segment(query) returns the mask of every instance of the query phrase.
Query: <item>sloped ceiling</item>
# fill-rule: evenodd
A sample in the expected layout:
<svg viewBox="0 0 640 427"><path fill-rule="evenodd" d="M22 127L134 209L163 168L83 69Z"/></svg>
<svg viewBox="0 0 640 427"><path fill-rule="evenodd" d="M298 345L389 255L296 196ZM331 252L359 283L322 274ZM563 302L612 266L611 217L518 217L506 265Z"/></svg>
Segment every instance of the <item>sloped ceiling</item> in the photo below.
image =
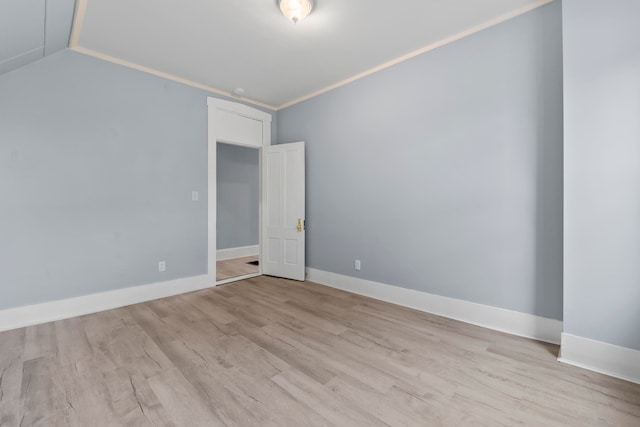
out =
<svg viewBox="0 0 640 427"><path fill-rule="evenodd" d="M81 51L164 73L229 94L236 87L244 88L248 99L274 108L282 107L417 50L459 37L547 3L551 0L316 0L314 9L307 19L295 25L281 15L276 0L79 0L72 46Z"/></svg>
<svg viewBox="0 0 640 427"><path fill-rule="evenodd" d="M230 95L234 88L244 88L246 101L274 109L282 108L390 65L546 4L554 0L316 0L314 10L304 21L294 25L281 15L276 0L59 0L0 0L0 73L9 71L67 47L92 55L167 77L222 94Z"/></svg>
<svg viewBox="0 0 640 427"><path fill-rule="evenodd" d="M58 51L67 48L71 29L75 0L0 0L0 74L10 71Z"/></svg>

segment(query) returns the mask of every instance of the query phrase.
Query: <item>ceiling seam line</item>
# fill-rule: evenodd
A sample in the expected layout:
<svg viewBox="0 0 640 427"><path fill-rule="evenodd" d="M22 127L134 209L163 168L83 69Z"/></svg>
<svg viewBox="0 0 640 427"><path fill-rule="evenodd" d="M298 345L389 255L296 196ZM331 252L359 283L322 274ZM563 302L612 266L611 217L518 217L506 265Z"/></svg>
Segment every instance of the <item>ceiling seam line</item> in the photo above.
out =
<svg viewBox="0 0 640 427"><path fill-rule="evenodd" d="M43 45L32 49L14 56L1 61L0 60L0 64L8 63L9 62L19 58L26 55L37 52L37 51L42 50L44 56L44 50L45 46Z"/></svg>
<svg viewBox="0 0 640 427"><path fill-rule="evenodd" d="M238 98L227 92L211 86L184 78L165 72L148 67L126 60L79 46L70 47L70 50L102 60L113 63L142 72L192 87L193 87L237 101L247 103L273 111L277 111L277 107L272 105L268 104L248 98Z"/></svg>
<svg viewBox="0 0 640 427"><path fill-rule="evenodd" d="M43 55L44 57L47 53L47 47L46 49L47 43L47 20L48 4L48 0L45 0L44 5L44 20L43 25L44 29L43 36Z"/></svg>
<svg viewBox="0 0 640 427"><path fill-rule="evenodd" d="M452 43L527 13L553 2L557 0L539 0L536 2L524 6L490 20L466 29L450 36L435 42L391 60L333 84L278 106L276 112L328 92L371 75L441 47Z"/></svg>
<svg viewBox="0 0 640 427"><path fill-rule="evenodd" d="M69 39L68 47L71 48L77 47L79 44L80 33L81 33L86 13L86 0L76 0L73 19L72 24L71 33Z"/></svg>

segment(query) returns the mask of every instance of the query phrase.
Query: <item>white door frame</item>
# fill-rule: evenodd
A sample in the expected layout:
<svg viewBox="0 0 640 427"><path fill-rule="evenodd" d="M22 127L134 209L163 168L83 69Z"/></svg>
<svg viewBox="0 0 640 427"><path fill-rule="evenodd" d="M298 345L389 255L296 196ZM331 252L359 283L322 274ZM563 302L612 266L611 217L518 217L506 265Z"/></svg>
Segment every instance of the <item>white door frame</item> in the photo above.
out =
<svg viewBox="0 0 640 427"><path fill-rule="evenodd" d="M261 275L262 271L262 262L259 266L259 273L242 276L216 282L217 222L217 143L221 142L236 145L256 148L271 145L271 128L272 116L268 113L239 103L208 97L207 101L208 107L208 239L207 272L209 283L218 285ZM262 135L245 133L242 127L244 119L255 128L255 120L262 123ZM259 194L260 199L259 204L259 236L260 260L262 258L262 184L260 187ZM237 122L232 124L220 122L217 117L221 114L227 115L232 114L238 118Z"/></svg>

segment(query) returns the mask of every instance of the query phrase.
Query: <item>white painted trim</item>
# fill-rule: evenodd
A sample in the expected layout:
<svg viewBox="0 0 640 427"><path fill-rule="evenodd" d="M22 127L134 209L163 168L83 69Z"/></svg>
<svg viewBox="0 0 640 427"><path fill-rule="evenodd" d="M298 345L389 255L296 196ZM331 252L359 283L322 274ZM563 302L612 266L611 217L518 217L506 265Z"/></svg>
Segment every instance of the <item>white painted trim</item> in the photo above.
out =
<svg viewBox="0 0 640 427"><path fill-rule="evenodd" d="M247 279L257 277L262 275L259 273L253 273L251 274L244 275L242 276L234 277L226 279L219 281L216 282L216 286L222 285L230 283Z"/></svg>
<svg viewBox="0 0 640 427"><path fill-rule="evenodd" d="M217 109L226 111L240 115L267 123L272 123L272 115L266 112L232 101L212 97L208 97L207 102L208 106L215 106Z"/></svg>
<svg viewBox="0 0 640 427"><path fill-rule="evenodd" d="M380 283L310 268L307 268L307 280L350 292L426 312L503 332L551 343L559 344L562 330L562 321L485 305Z"/></svg>
<svg viewBox="0 0 640 427"><path fill-rule="evenodd" d="M514 10L448 37L392 60L377 66L334 84L308 94L279 106L275 106L247 98L239 98L228 92L206 85L118 58L86 48L79 46L79 40L86 11L86 0L78 0L71 34L69 47L75 51L157 76L223 96L237 99L250 104L276 111L286 108L350 83L435 49L499 24L548 4L556 0L540 0Z"/></svg>
<svg viewBox="0 0 640 427"><path fill-rule="evenodd" d="M236 247L237 248L218 249L216 252L216 257L217 261L227 260L232 259L259 255L259 245L252 245L254 246Z"/></svg>
<svg viewBox="0 0 640 427"><path fill-rule="evenodd" d="M9 309L0 310L0 331L3 331L75 317L167 297L199 290L215 287L214 283L210 281L208 275L197 276L110 291L83 296Z"/></svg>
<svg viewBox="0 0 640 427"><path fill-rule="evenodd" d="M217 277L216 274L217 268L216 263L217 259L212 259L217 250L217 178L216 174L217 156L217 142L215 134L215 109L208 105L208 161L207 165L208 177L207 176L208 184L208 200L207 215L208 223L207 272L212 281L215 282Z"/></svg>
<svg viewBox="0 0 640 427"><path fill-rule="evenodd" d="M332 90L353 82L400 63L425 53L456 41L526 13L552 2L556 0L540 0L509 12L485 22L443 39L419 49L372 68L363 72L334 84L278 106L276 110L280 110L294 105Z"/></svg>
<svg viewBox="0 0 640 427"><path fill-rule="evenodd" d="M144 66L89 49L76 45L69 46L72 50L77 52L103 60L121 65L133 69L173 81L189 86L197 88L212 93L227 97L234 98L234 94L203 84L199 83L168 73L163 72L149 67ZM244 97L240 100L244 102L275 111L277 107Z"/></svg>
<svg viewBox="0 0 640 427"><path fill-rule="evenodd" d="M565 363L636 383L640 384L640 351L590 339L563 333L562 337L561 354L558 360Z"/></svg>
<svg viewBox="0 0 640 427"><path fill-rule="evenodd" d="M74 48L78 46L80 36L84 22L84 18L86 13L86 4L87 0L76 0L73 19L72 24L71 32L69 40L69 47Z"/></svg>
<svg viewBox="0 0 640 427"><path fill-rule="evenodd" d="M207 260L209 277L215 282L216 278L216 263L217 259L213 259L214 255L217 257L217 240L216 236L217 220L217 146L218 140L216 130L216 111L220 109L249 118L263 122L263 146L271 145L271 129L272 115L248 106L239 103L207 97L208 113L208 230L208 251ZM262 220L259 224L259 256L262 257L261 249L262 243ZM259 197L259 218L262 218L262 187L260 184ZM258 274L262 274L262 263L260 263ZM259 169L262 163L260 158L259 163ZM260 150L260 157L262 154L262 150Z"/></svg>

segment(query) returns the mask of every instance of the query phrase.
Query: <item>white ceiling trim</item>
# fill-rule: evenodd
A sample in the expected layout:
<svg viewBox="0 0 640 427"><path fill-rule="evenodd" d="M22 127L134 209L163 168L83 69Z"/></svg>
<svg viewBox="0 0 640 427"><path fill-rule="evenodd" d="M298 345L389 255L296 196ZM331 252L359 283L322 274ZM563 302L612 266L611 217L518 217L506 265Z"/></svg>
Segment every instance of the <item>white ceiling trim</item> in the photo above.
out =
<svg viewBox="0 0 640 427"><path fill-rule="evenodd" d="M78 46L80 34L82 29L86 12L86 0L77 0L76 3L69 42L69 47L74 48Z"/></svg>
<svg viewBox="0 0 640 427"><path fill-rule="evenodd" d="M524 6L458 33L414 51L363 72L344 80L279 106L278 110L283 109L317 96L385 69L435 49L451 43L521 15L555 1L556 0L538 0L537 2Z"/></svg>
<svg viewBox="0 0 640 427"><path fill-rule="evenodd" d="M436 42L370 69L334 84L278 106L271 105L247 98L239 98L226 91L183 78L172 74L167 73L79 46L79 41L86 12L86 5L88 0L77 0L69 46L73 50L91 56L174 81L193 87L230 98L234 98L250 104L276 111L289 107L350 83L425 53L456 41L529 12L550 3L556 0L540 0L524 6Z"/></svg>
<svg viewBox="0 0 640 427"><path fill-rule="evenodd" d="M100 59L160 77L226 97L238 99L250 104L275 111L279 108L275 106L271 105L247 98L239 98L228 92L174 75L118 58L99 52L79 46L79 41L87 8L87 0L77 0L74 15L69 43L69 48L77 52Z"/></svg>
<svg viewBox="0 0 640 427"><path fill-rule="evenodd" d="M121 65L130 68L160 77L203 90L230 98L233 98L253 105L272 110L277 111L278 107L246 98L239 98L228 92L206 85L171 74L167 73L148 67L143 66L138 64L85 48L80 46L74 46L71 50L100 59Z"/></svg>

